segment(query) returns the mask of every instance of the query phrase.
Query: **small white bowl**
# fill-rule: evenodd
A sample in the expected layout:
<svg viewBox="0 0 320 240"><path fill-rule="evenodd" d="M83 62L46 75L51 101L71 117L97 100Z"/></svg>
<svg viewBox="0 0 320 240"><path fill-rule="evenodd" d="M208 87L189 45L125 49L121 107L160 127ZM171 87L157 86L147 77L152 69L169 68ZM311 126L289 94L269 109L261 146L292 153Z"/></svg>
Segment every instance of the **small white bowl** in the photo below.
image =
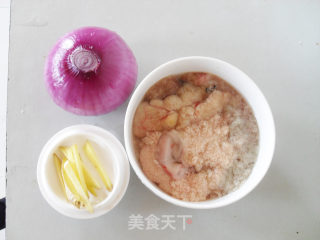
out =
<svg viewBox="0 0 320 240"><path fill-rule="evenodd" d="M130 169L126 153L122 145L117 138L107 131L98 127L90 125L75 125L64 129L55 134L45 145L42 150L39 157L37 169L37 179L40 190L43 196L50 205L56 210L62 214L73 218L84 219L94 218L103 215L115 207L125 194L128 185L130 174ZM91 141L102 165L107 172L113 184L113 188L111 192L109 192L106 198L94 206L94 212L90 213L85 209L78 209L66 200L58 179L53 159L53 153L58 152L58 146L66 146L74 144L77 144L81 155L82 151L82 146L86 140Z"/></svg>
<svg viewBox="0 0 320 240"><path fill-rule="evenodd" d="M232 203L242 198L255 188L265 175L271 163L274 151L275 143L275 129L273 117L269 106L265 98L262 93L252 80L247 75L237 68L230 64L214 58L194 56L176 59L168 62L160 66L147 75L139 85L134 92L129 103L125 117L124 132L125 144L130 163L138 177L139 177L143 184L159 197L173 204L184 207L198 209L204 209L221 207ZM236 190L220 198L198 202L190 202L177 199L164 192L145 176L142 170L138 160L135 155L133 146L132 125L133 120L136 109L148 89L159 80L170 75L179 74L185 72L206 72L215 74L225 80L241 93L244 98L245 98L252 108L258 124L259 132L259 152L256 162L250 175L246 181Z"/></svg>

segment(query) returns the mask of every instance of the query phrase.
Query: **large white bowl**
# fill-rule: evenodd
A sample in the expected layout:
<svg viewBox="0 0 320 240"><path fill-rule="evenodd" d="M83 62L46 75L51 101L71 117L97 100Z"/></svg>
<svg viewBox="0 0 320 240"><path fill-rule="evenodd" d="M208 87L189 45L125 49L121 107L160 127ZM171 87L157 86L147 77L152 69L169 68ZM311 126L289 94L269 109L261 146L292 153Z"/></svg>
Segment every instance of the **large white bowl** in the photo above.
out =
<svg viewBox="0 0 320 240"><path fill-rule="evenodd" d="M143 184L159 197L171 203L179 206L198 209L215 208L224 206L232 203L242 198L255 188L265 175L271 163L274 151L275 143L275 128L272 113L265 97L250 77L234 66L223 61L214 58L194 56L196 57L186 57L173 60L166 63L160 66L147 75L139 85L134 92L129 103L125 117L124 132L125 144L130 163L138 177L139 177ZM259 152L256 162L250 175L246 181L236 190L220 198L199 202L190 202L179 200L165 193L146 177L141 168L139 161L135 155L133 146L132 125L133 120L136 109L148 89L159 80L169 75L183 73L185 72L206 72L215 74L224 79L242 94L252 108L258 124L259 132Z"/></svg>

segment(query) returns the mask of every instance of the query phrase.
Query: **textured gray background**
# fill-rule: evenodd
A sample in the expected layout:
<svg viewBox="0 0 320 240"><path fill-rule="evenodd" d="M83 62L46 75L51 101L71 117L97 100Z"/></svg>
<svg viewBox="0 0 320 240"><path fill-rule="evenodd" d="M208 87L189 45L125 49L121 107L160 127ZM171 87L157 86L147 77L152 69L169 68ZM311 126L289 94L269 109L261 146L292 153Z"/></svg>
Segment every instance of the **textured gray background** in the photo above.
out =
<svg viewBox="0 0 320 240"><path fill-rule="evenodd" d="M133 238L150 239L172 238L196 239L211 237L215 239L320 239L320 187L320 64L320 1L295 0L285 1L258 0L236 1L188 1L166 0L157 1L55 0L14 0L12 4L8 92L7 221L7 236L8 240L21 239L123 239ZM61 129L72 124L89 123L103 127L111 131L123 142L123 121L127 103L112 113L97 117L79 117L64 111L53 103L45 90L43 78L44 60L51 47L60 36L73 29L88 25L103 26L117 31L133 49L139 65L139 81L155 67L173 58L192 55L200 55L217 57L236 65L251 76L267 97L274 114L277 131L277 141L274 160L268 173L260 185L244 199L230 206L218 209L198 211L176 207L156 197L140 183L133 171L127 193L117 207L107 215L94 220L79 221L62 216L50 207L41 196L36 181L36 166L39 153L48 138ZM177 231L128 231L128 216L133 213L145 215L154 214L159 217L163 214L191 214L194 222L183 232L180 226Z"/></svg>

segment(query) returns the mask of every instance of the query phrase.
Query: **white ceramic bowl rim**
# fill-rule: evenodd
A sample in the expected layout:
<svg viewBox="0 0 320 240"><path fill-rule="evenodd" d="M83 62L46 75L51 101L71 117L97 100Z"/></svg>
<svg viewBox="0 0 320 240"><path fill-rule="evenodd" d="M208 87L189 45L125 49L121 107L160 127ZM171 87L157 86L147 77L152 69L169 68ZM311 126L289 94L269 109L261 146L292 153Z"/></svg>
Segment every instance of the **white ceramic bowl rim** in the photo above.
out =
<svg viewBox="0 0 320 240"><path fill-rule="evenodd" d="M158 67L146 76L135 90L130 100L125 117L124 134L125 144L130 163L135 172L144 185L161 198L173 204L184 207L198 209L215 208L225 206L239 200L252 191L264 177L271 163L274 151L275 143L275 129L274 122L271 110L263 94L250 77L234 66L221 60L209 57L193 56L180 58L170 61ZM246 181L236 190L220 198L199 202L188 202L177 199L167 194L160 189L145 176L135 155L132 145L132 123L136 108L141 101L146 91L157 81L167 76L185 72L207 72L215 74L221 77L238 90L247 101L252 108L258 123L259 131L259 152L256 162L250 175Z"/></svg>
<svg viewBox="0 0 320 240"><path fill-rule="evenodd" d="M43 196L49 204L49 205L62 214L69 217L80 219L86 219L98 217L106 213L116 206L125 194L129 182L130 174L130 169L128 159L125 150L119 140L109 132L106 130L95 126L82 124L80 125L74 125L63 129L50 138L43 148L40 154L37 167L37 178L40 191ZM117 157L115 160L113 156L113 161L115 172L115 179L113 183L113 190L109 193L108 197L93 207L95 212L91 213L84 209L77 209L70 203L61 200L53 191L47 179L46 170L47 162L52 160L51 152L53 148L66 138L75 135L84 135L88 137L88 139L92 139L105 145L107 144L112 145L109 149L112 153L112 155Z"/></svg>

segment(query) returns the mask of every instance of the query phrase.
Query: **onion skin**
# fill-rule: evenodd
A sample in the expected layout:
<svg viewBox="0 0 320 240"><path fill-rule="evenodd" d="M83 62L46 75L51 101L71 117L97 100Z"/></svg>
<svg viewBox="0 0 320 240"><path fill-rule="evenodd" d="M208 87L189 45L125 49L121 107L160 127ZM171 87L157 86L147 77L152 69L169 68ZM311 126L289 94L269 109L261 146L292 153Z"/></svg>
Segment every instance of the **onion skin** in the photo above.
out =
<svg viewBox="0 0 320 240"><path fill-rule="evenodd" d="M48 91L55 103L67 111L80 115L98 115L105 114L113 110L123 103L128 97L132 91L135 85L137 77L137 64L133 53L121 37L114 32L103 28L95 27L85 27L73 31L65 35L58 41L49 54L46 61L45 74L45 80Z"/></svg>

